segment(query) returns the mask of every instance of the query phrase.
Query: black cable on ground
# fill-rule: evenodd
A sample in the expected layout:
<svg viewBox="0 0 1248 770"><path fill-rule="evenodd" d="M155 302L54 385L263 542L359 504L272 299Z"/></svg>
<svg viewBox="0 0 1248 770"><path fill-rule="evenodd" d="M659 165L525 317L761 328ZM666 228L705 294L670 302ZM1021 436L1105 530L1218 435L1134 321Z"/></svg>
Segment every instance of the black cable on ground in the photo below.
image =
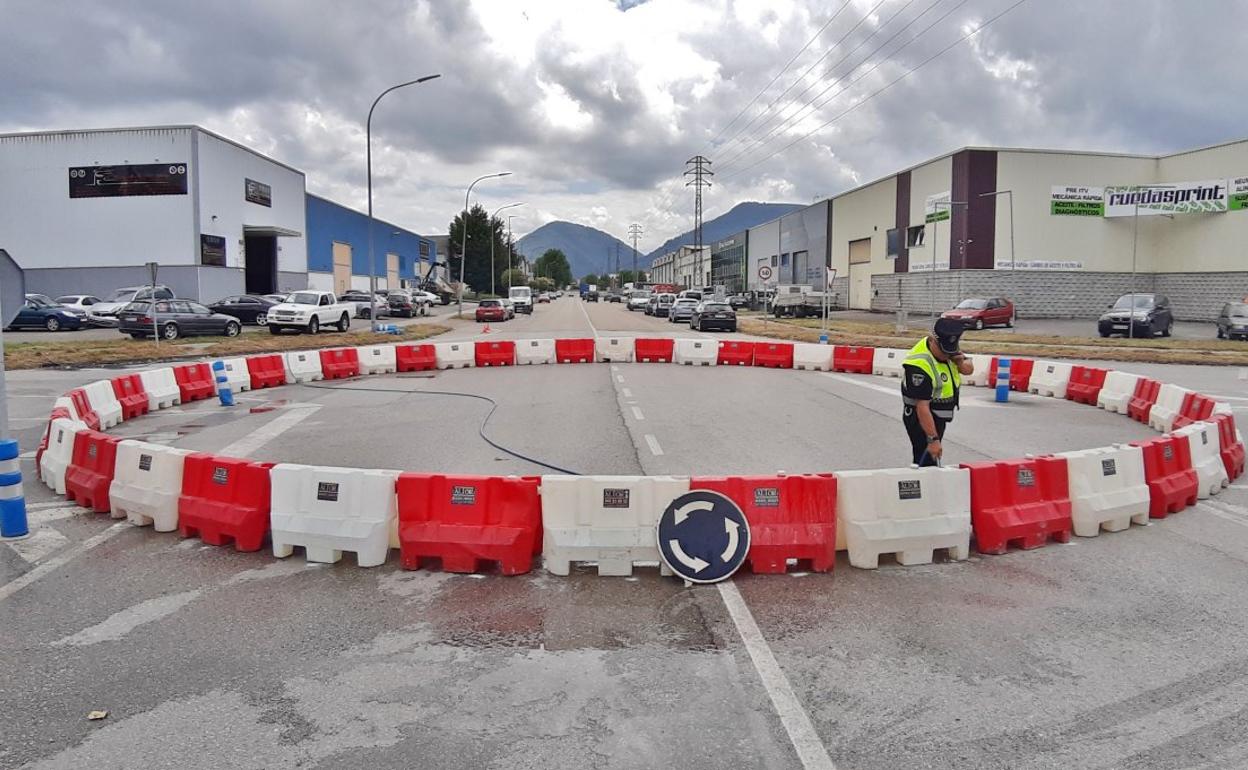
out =
<svg viewBox="0 0 1248 770"><path fill-rule="evenodd" d="M333 391L349 391L395 393L409 395L436 395L474 399L488 402L492 406L481 422L478 432L481 439L494 448L523 461L563 474L578 476L582 474L528 456L508 448L491 439L485 432L486 426L500 404L488 397L477 394L448 391L412 390L388 388L376 388L354 387L347 385L332 386L303 383L303 387Z"/></svg>

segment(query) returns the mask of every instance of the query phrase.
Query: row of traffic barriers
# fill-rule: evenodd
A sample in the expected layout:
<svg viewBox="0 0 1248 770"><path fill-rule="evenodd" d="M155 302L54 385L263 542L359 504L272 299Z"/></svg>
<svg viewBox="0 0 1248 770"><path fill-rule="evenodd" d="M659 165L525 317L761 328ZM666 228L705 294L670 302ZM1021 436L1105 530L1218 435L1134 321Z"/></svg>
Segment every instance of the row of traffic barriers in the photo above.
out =
<svg viewBox="0 0 1248 770"><path fill-rule="evenodd" d="M836 550L846 550L852 566L873 569L887 553L904 565L930 563L941 550L954 560L967 558L973 540L979 552L995 554L1114 531L1176 513L1216 493L1244 472L1244 445L1229 407L1208 396L1133 374L1060 362L1011 359L1011 387L1125 414L1163 431L1160 437L1130 444L942 468L909 468L766 476L489 476L417 473L255 462L109 436L103 430L146 413L212 396L217 383L208 362L164 367L91 383L58 398L35 458L40 477L49 487L84 507L141 525L251 552L269 543L279 558L301 547L310 561L338 562L344 552L355 553L359 566L379 566L396 547L407 570L438 563L447 572L477 572L495 564L504 575L529 572L537 555L551 574L567 575L575 563L592 563L602 575L627 575L639 564L662 564L655 532L660 513L681 495L700 490L721 493L741 509L752 532L745 561L756 573L832 570ZM905 350L776 342L599 337L582 339L454 342L365 346L253 356L222 361L227 384L239 390L374 374L440 369L607 361L800 369L900 376ZM966 384L993 384L998 358L976 355L977 371Z"/></svg>

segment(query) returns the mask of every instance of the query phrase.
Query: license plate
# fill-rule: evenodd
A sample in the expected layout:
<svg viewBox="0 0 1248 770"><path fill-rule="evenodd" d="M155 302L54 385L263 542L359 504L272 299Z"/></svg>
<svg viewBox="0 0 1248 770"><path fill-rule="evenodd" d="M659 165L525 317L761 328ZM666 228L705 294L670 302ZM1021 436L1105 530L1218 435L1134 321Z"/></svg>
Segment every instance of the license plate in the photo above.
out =
<svg viewBox="0 0 1248 770"><path fill-rule="evenodd" d="M1127 324L1114 324L1113 323L1112 328L1117 329L1125 329L1127 328Z"/></svg>

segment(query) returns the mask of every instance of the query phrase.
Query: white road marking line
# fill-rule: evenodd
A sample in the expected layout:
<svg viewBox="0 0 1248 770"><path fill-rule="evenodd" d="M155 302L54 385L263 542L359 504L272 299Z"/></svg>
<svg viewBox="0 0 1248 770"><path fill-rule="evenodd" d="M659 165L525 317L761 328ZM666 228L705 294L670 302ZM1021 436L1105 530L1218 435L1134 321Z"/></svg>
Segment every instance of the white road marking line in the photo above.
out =
<svg viewBox="0 0 1248 770"><path fill-rule="evenodd" d="M753 664L800 759L805 769L836 770L806 711L805 712L748 607L734 583L729 580L716 584L722 599L740 635Z"/></svg>
<svg viewBox="0 0 1248 770"><path fill-rule="evenodd" d="M1240 401L1248 401L1248 397L1211 394L1205 394L1217 400Z"/></svg>
<svg viewBox="0 0 1248 770"><path fill-rule="evenodd" d="M33 526L82 515L93 515L91 510L74 505L65 505L63 501L59 507L51 508L46 507L38 510L31 510L29 506L27 514L28 524Z"/></svg>
<svg viewBox="0 0 1248 770"><path fill-rule="evenodd" d="M633 399L633 395L630 388L625 387L621 389L622 395L626 398Z"/></svg>
<svg viewBox="0 0 1248 770"><path fill-rule="evenodd" d="M615 365L611 365L609 369L613 372L617 372L619 371L619 367Z"/></svg>
<svg viewBox="0 0 1248 770"><path fill-rule="evenodd" d="M894 396L900 401L900 384L891 387L870 382L860 376L854 376L829 372L821 372L825 377ZM963 397L960 401L960 406L964 408L998 408L1006 407L1010 405L993 402L975 400ZM964 387L963 392L964 396L969 395ZM1023 394L1011 393L1016 397Z"/></svg>
<svg viewBox="0 0 1248 770"><path fill-rule="evenodd" d="M32 526L28 538L8 542L9 547L27 562L33 564L46 557L68 544L69 539L58 531L46 526Z"/></svg>
<svg viewBox="0 0 1248 770"><path fill-rule="evenodd" d="M225 456L239 458L245 458L275 438L296 425L319 410L321 405L309 405L305 407L294 408L280 414L273 420L249 434L221 449L218 454Z"/></svg>
<svg viewBox="0 0 1248 770"><path fill-rule="evenodd" d="M639 407L635 406L632 406L631 409L636 420L641 421L645 419L643 414Z"/></svg>
<svg viewBox="0 0 1248 770"><path fill-rule="evenodd" d="M87 646L107 641L117 641L123 638L136 628L161 619L172 614L202 594L203 589L195 589L190 591L151 598L113 614L101 622L50 643L52 647L73 646Z"/></svg>
<svg viewBox="0 0 1248 770"><path fill-rule="evenodd" d="M24 452L19 455L19 459L33 459L37 453L34 449L30 451Z"/></svg>
<svg viewBox="0 0 1248 770"><path fill-rule="evenodd" d="M1202 509L1206 512L1225 520L1243 526L1248 527L1248 518L1237 515L1224 512L1216 508L1201 503L1197 505L1197 509Z"/></svg>
<svg viewBox="0 0 1248 770"><path fill-rule="evenodd" d="M33 503L28 501L26 507L28 511L52 508L58 508L65 507L67 503L63 500L55 500L53 501L35 502ZM37 482L37 479L32 479Z"/></svg>
<svg viewBox="0 0 1248 770"><path fill-rule="evenodd" d="M656 456L662 456L664 453L656 438L651 434L646 434L644 438L652 454Z"/></svg>
<svg viewBox="0 0 1248 770"><path fill-rule="evenodd" d="M84 541L65 550L59 555L39 564L19 577L0 587L0 601L4 600L26 586L38 580L71 560L105 542L131 527L127 521L120 521Z"/></svg>
<svg viewBox="0 0 1248 770"><path fill-rule="evenodd" d="M616 375L616 379L618 383L623 383L624 379L623 375Z"/></svg>

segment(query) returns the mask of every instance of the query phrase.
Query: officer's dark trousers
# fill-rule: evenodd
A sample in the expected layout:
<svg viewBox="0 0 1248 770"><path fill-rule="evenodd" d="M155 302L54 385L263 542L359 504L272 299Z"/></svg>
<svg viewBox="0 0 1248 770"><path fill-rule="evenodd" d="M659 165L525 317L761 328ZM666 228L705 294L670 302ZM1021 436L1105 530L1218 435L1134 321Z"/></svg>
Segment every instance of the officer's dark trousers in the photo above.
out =
<svg viewBox="0 0 1248 770"><path fill-rule="evenodd" d="M936 460L927 453L927 435L920 423L914 407L906 406L903 413L903 422L912 446L912 463L921 467L938 465ZM932 415L936 427L937 435L943 439L948 422Z"/></svg>

